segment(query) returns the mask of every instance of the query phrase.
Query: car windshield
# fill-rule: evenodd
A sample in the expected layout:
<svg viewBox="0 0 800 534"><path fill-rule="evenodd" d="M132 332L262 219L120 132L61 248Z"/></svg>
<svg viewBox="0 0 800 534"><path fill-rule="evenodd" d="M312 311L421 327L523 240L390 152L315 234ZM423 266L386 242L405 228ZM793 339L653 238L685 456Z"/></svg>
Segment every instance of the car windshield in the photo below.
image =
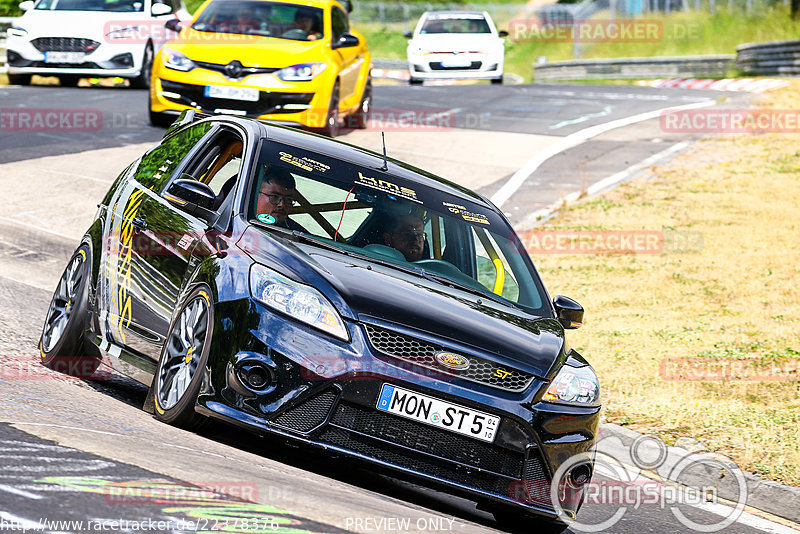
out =
<svg viewBox="0 0 800 534"><path fill-rule="evenodd" d="M421 34L438 34L447 33L470 34L490 34L491 30L487 21L482 15L438 15L427 18L419 32Z"/></svg>
<svg viewBox="0 0 800 534"><path fill-rule="evenodd" d="M217 0L207 6L192 25L193 29L203 32L254 35L300 41L314 41L323 37L323 13L322 9L299 5L259 1Z"/></svg>
<svg viewBox="0 0 800 534"><path fill-rule="evenodd" d="M42 0L35 5L36 10L78 11L97 11L120 12L142 12L145 0Z"/></svg>
<svg viewBox="0 0 800 534"><path fill-rule="evenodd" d="M301 232L320 245L350 254L356 253L438 282L522 308L532 313L540 312L547 301L546 295L524 247L508 223L493 210L471 200L454 189L452 193L369 168L270 142L264 144L251 186L248 218L264 224Z"/></svg>

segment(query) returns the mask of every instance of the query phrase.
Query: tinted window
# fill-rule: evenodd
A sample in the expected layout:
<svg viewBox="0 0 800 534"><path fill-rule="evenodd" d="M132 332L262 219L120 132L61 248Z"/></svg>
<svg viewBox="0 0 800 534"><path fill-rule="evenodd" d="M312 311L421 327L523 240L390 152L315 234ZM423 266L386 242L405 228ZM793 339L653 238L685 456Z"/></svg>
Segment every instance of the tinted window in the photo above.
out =
<svg viewBox="0 0 800 534"><path fill-rule="evenodd" d="M180 162L191 150L209 131L212 127L211 122L204 122L187 128L173 135L143 156L135 174L136 179L145 186L153 190L160 189L167 181Z"/></svg>
<svg viewBox="0 0 800 534"><path fill-rule="evenodd" d="M317 40L323 36L323 13L321 9L307 6L259 1L218 0L208 5L199 16L192 26L195 30L203 32L254 35L293 40L306 41Z"/></svg>
<svg viewBox="0 0 800 534"><path fill-rule="evenodd" d="M331 12L332 20L332 32L333 40L336 41L340 38L342 34L349 32L349 24L346 16L338 7L333 7Z"/></svg>
<svg viewBox="0 0 800 534"><path fill-rule="evenodd" d="M473 33L491 33L491 29L483 16L479 15L470 16L456 15L441 15L428 18L419 32L423 34L460 33L468 34Z"/></svg>
<svg viewBox="0 0 800 534"><path fill-rule="evenodd" d="M81 11L98 11L121 12L142 12L145 0L41 0L34 8L38 10Z"/></svg>

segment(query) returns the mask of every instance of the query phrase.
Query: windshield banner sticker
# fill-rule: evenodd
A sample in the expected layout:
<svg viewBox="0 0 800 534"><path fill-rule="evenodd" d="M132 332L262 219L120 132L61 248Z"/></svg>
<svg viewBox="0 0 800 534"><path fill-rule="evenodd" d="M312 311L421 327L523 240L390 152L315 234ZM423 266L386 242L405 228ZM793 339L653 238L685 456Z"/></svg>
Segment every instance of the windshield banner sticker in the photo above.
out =
<svg viewBox="0 0 800 534"><path fill-rule="evenodd" d="M359 171L357 183L378 190L396 195L405 199L413 201L421 204L422 202L418 200L415 190L408 188L399 186L391 182L373 177L365 176Z"/></svg>
<svg viewBox="0 0 800 534"><path fill-rule="evenodd" d="M488 225L491 224L486 215L468 211L465 206L460 205L447 202L442 202L443 206L450 212L461 216L466 221Z"/></svg>
<svg viewBox="0 0 800 534"><path fill-rule="evenodd" d="M330 166L309 158L307 157L298 157L283 151L279 152L280 160L309 172L316 171L324 173L330 169Z"/></svg>

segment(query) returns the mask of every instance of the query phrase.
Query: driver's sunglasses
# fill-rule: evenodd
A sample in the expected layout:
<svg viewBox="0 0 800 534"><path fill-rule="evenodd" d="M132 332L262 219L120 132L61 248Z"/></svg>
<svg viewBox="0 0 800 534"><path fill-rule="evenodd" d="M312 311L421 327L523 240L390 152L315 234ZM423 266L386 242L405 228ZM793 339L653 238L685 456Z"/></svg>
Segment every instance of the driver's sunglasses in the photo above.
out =
<svg viewBox="0 0 800 534"><path fill-rule="evenodd" d="M272 205L277 206L283 201L285 205L291 206L295 204L295 202L292 195L269 194L261 192L260 195L266 196Z"/></svg>
<svg viewBox="0 0 800 534"><path fill-rule="evenodd" d="M401 232L393 232L394 235L398 235L405 239L410 240L423 240L425 235L424 231L403 231Z"/></svg>

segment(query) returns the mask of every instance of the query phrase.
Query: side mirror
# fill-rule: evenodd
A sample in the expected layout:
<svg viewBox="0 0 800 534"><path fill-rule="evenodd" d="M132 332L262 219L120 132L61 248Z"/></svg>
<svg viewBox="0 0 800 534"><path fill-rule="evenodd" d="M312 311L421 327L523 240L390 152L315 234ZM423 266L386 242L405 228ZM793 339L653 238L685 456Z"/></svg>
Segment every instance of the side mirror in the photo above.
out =
<svg viewBox="0 0 800 534"><path fill-rule="evenodd" d="M169 187L163 197L169 202L183 211L193 215L201 219L210 224L217 218L217 214L212 210L216 199L216 195L208 185L200 182L188 175L182 173L181 178L174 181Z"/></svg>
<svg viewBox="0 0 800 534"><path fill-rule="evenodd" d="M161 16L166 15L172 13L172 9L169 5L158 3L154 3L151 8L151 14L154 16Z"/></svg>
<svg viewBox="0 0 800 534"><path fill-rule="evenodd" d="M408 39L411 39L413 35L412 32L409 31L404 33L403 36Z"/></svg>
<svg viewBox="0 0 800 534"><path fill-rule="evenodd" d="M343 3L347 13L349 14L352 13L353 9L352 1L350 0L344 0L344 2Z"/></svg>
<svg viewBox="0 0 800 534"><path fill-rule="evenodd" d="M553 299L553 303L556 313L557 319L564 329L577 329L582 325L584 313L584 308L574 300L564 296L559 295Z"/></svg>
<svg viewBox="0 0 800 534"><path fill-rule="evenodd" d="M170 19L165 23L165 27L168 29L177 33L181 31L182 27L181 28L180 20L176 19Z"/></svg>
<svg viewBox="0 0 800 534"><path fill-rule="evenodd" d="M32 9L33 9L35 2L32 0L26 0L18 4L21 11L26 12Z"/></svg>
<svg viewBox="0 0 800 534"><path fill-rule="evenodd" d="M505 30L502 30L498 32L499 37L507 37L509 34L509 32Z"/></svg>
<svg viewBox="0 0 800 534"><path fill-rule="evenodd" d="M341 35L338 41L332 43L332 49L341 48L354 47L359 46L360 42L357 37L348 33L346 33Z"/></svg>

